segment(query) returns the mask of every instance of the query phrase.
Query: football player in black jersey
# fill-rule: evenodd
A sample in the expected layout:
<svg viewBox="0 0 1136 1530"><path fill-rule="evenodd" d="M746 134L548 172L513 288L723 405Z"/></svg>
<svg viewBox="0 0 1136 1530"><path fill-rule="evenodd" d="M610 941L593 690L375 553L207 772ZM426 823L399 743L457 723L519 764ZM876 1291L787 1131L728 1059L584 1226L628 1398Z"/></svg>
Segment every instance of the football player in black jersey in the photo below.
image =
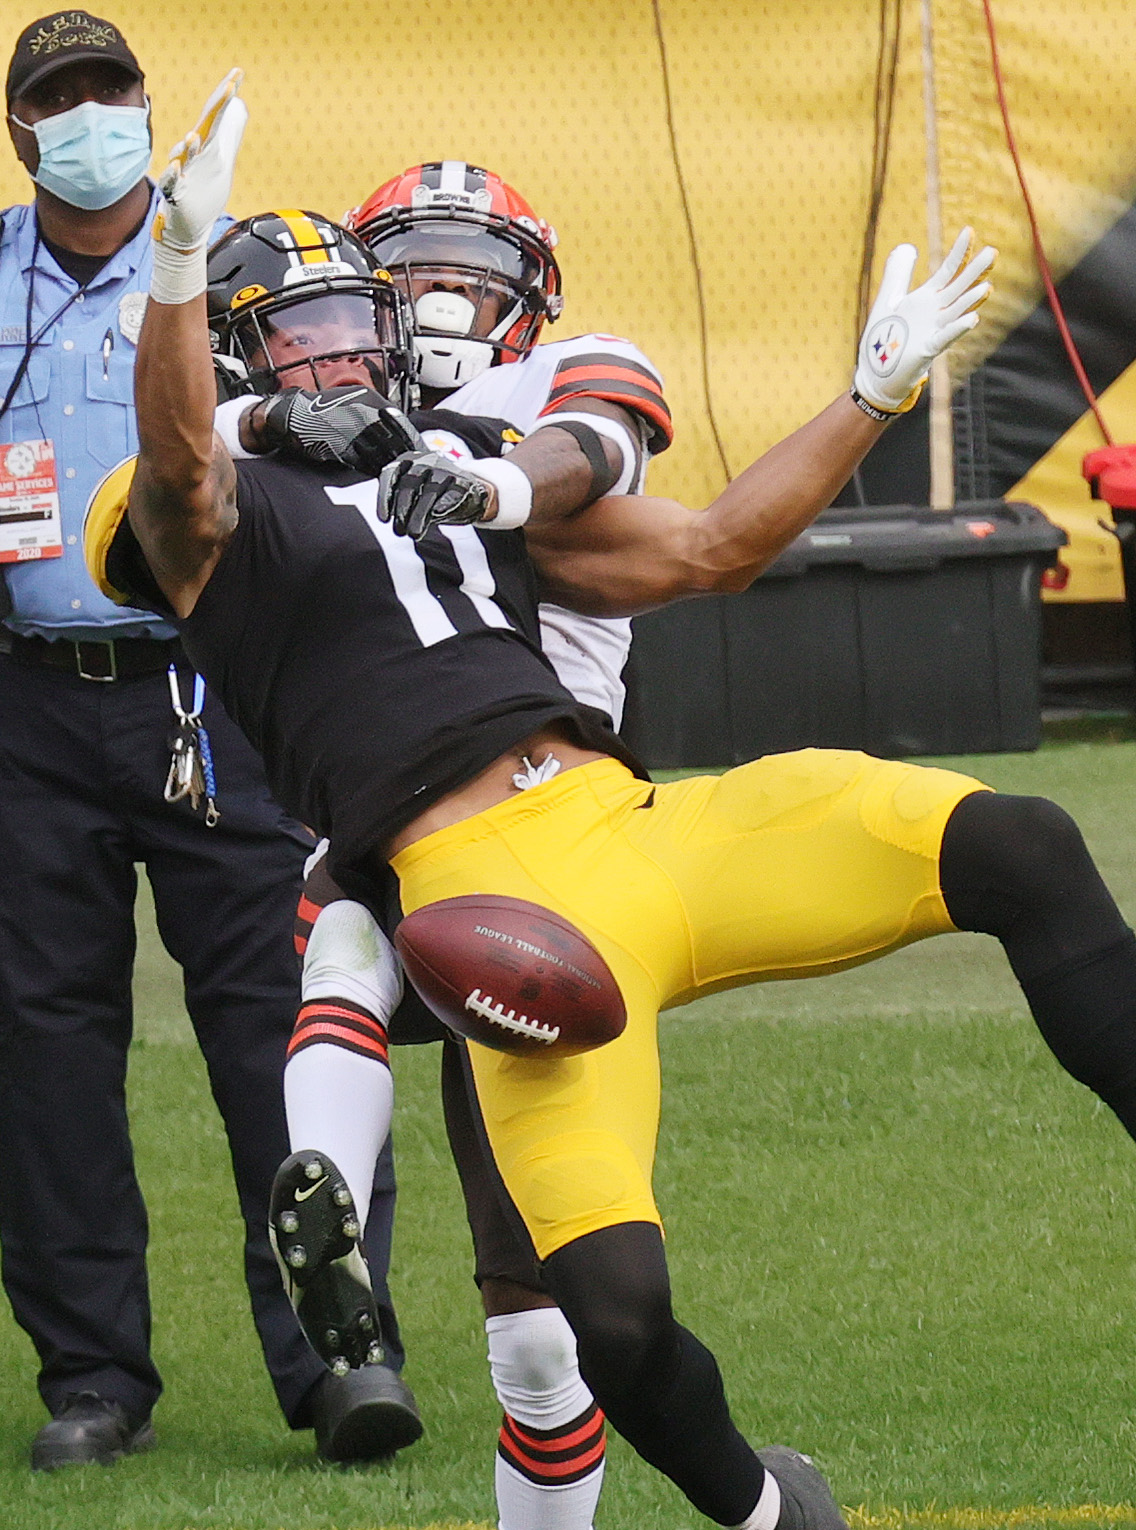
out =
<svg viewBox="0 0 1136 1530"><path fill-rule="evenodd" d="M393 866L404 911L478 890L540 902L577 924L601 951L622 989L629 1020L621 1038L558 1069L470 1046L466 1061L493 1157L578 1342L582 1373L613 1425L715 1522L745 1530L835 1530L844 1520L815 1467L781 1446L755 1453L732 1424L715 1359L674 1317L649 1176L658 1106L656 1009L735 983L837 970L934 933L982 929L1001 940L1043 1033L1060 1060L1136 1131L1136 947L1070 819L1049 802L998 796L966 776L831 750L768 758L715 777L651 786L622 749L558 684L535 647L535 589L517 532L492 529L493 503L478 524L429 529L417 544L390 532L378 483L355 473L268 462L233 464L212 437L213 386L205 308L203 230L227 194L242 118L229 107L176 156L161 185L168 201L138 358L139 459L129 494L129 528L180 624L188 651L264 755L273 786L289 809L331 835L339 878L368 898ZM915 398L931 360L974 323L992 251L966 265L964 239L929 282L909 293L914 250L893 251L861 345L853 389L739 476L703 513L666 501L618 500L604 508L605 542L590 539L585 515L549 522L537 549L541 575L564 599L598 611L632 611L691 593L744 587L834 494L891 417Z"/></svg>
<svg viewBox="0 0 1136 1530"><path fill-rule="evenodd" d="M223 390L242 390L218 409L214 424L236 458L276 449L377 471L412 442L398 439L395 414L354 384L380 383L405 406L409 403L401 317L386 288L376 313L361 246L327 219L294 210L258 215L230 229L209 252L207 304ZM498 1192L470 1116L455 1043L445 1045L444 1101L477 1253L476 1276L485 1308L490 1368L504 1415L497 1441L495 1481L501 1530L589 1530L602 1481L605 1453L603 1420L579 1376L571 1330L540 1284L531 1245L498 1210ZM394 1110L387 1041L441 1034L411 989L397 1004L402 978L392 949L366 909L333 885L324 860L312 859L297 925L297 948L304 957L303 992L284 1081L290 1136L298 1155L282 1167L275 1195L293 1206L293 1178L314 1164L333 1160L359 1211ZM460 488L465 467L492 480L489 468L506 468L542 504L551 488L574 511L611 488L640 489L645 449L661 450L670 439L670 419L656 372L628 342L593 335L562 343L527 365L509 369L504 390L482 389L482 405L507 402L532 433L507 465L500 462L501 445L520 439L507 425L471 418L471 404L410 414L431 445L462 462L462 469L437 464L415 491L415 507L447 481ZM322 1264L311 1259L297 1276L281 1258L283 1276L313 1343L328 1363L340 1368L371 1353L377 1317L358 1247ZM541 606L542 643L552 624L553 664L573 693L613 715L622 701L618 677L630 638L630 625ZM469 239L471 214L462 225L462 256L507 259L532 239L519 220L528 207L504 187L512 201L480 241ZM590 479L564 484L565 447L547 427L559 421L577 443L577 476L591 454ZM305 1228L321 1213L319 1200L305 1200L297 1240L312 1245ZM604 460L603 431L615 452L619 478ZM465 178L497 185L497 178L464 166ZM454 282L455 272L432 268L432 280ZM538 326L529 320L524 342L535 341ZM244 390L276 397L257 405ZM316 401L296 388L322 388ZM451 390L432 388L435 404Z"/></svg>
<svg viewBox="0 0 1136 1530"><path fill-rule="evenodd" d="M239 459L272 450L377 471L401 453L423 447L404 417L370 389L378 385L407 408L412 401L409 341L398 293L378 274L378 262L350 234L316 214L292 210L255 215L231 228L209 251L207 303L221 391L237 395L218 409L214 423ZM503 1530L588 1529L603 1476L603 1421L578 1375L571 1332L533 1275L533 1255L496 1211L496 1194L477 1144L452 1042L445 1064L448 1131L455 1142L478 1251L479 1280L488 1316L491 1368L507 1415L495 1470ZM361 1230L376 1153L387 1134L394 1099L387 1057L389 1008L375 1002L374 991L402 982L392 950L366 910L337 889L319 860L305 886L304 989L284 1083L291 1139L303 1161L285 1164L281 1181L291 1205L291 1178L313 1161L313 1148L336 1163L354 1194L350 1217ZM381 1351L374 1338L389 1307L375 1308L360 1250L355 1245L326 1267L292 1272L282 1258L282 1274L307 1332L326 1362L339 1369ZM414 426L484 468L520 437L506 423L435 408L409 413ZM555 477L564 455L547 430L518 452L538 495L571 496L573 488ZM418 1425L405 1384L392 1382L380 1405L372 1369L358 1379L372 1414L382 1405L387 1429L401 1445ZM390 1027L392 1041L445 1035L411 990ZM527 1450L522 1436L532 1426L541 1431L541 1448ZM305 1200L305 1225L320 1214L322 1201ZM320 1450L335 1458L337 1437L332 1427ZM447 482L448 470L439 463L433 479ZM345 1395L355 1391L351 1373L343 1377ZM387 1270L372 1270L385 1286Z"/></svg>

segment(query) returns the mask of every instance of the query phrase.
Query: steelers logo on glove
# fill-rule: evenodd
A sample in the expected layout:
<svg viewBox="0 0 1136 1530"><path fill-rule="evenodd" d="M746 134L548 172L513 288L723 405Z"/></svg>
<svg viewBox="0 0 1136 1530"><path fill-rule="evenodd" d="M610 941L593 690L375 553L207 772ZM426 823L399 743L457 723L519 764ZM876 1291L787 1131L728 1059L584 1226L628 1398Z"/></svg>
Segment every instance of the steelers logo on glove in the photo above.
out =
<svg viewBox="0 0 1136 1530"><path fill-rule="evenodd" d="M918 253L911 244L898 245L888 256L878 294L861 337L852 391L853 400L876 420L885 421L912 408L918 398L933 361L980 321L976 310L988 297L992 286L984 278L996 260L996 251L987 245L971 259L972 230L964 228L940 267L921 286L909 291Z"/></svg>

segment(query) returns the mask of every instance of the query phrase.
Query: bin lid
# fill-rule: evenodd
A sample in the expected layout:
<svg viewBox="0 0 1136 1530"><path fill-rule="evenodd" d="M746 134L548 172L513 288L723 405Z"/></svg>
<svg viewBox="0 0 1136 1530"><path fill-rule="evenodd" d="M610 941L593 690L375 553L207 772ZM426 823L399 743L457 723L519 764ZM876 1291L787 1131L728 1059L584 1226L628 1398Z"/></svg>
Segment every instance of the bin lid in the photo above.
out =
<svg viewBox="0 0 1136 1530"><path fill-rule="evenodd" d="M901 505L831 508L821 513L808 529L791 543L761 577L794 576L818 566L852 564L874 571L900 572L929 570L950 559L1040 555L1043 565L1053 565L1058 549L1068 541L1067 535L1032 504L1020 501L986 500L957 503L951 510L937 510L927 506Z"/></svg>

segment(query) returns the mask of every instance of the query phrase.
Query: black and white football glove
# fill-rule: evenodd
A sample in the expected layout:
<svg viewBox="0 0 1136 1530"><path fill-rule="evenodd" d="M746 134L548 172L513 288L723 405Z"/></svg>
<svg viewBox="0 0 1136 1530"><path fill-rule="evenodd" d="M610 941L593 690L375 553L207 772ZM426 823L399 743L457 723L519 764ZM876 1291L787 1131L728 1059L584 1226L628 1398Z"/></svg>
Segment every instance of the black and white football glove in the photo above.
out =
<svg viewBox="0 0 1136 1530"><path fill-rule="evenodd" d="M266 447L321 463L334 463L375 476L402 454L424 450L423 440L405 415L380 394L362 385L335 387L316 393L296 388L287 388L267 400L264 413L263 437Z"/></svg>
<svg viewBox="0 0 1136 1530"><path fill-rule="evenodd" d="M380 519L391 523L395 532L419 541L433 526L440 524L461 525L481 521L490 504L492 491L489 483L459 466L448 456L423 450L403 455L383 469L380 475L377 511Z"/></svg>

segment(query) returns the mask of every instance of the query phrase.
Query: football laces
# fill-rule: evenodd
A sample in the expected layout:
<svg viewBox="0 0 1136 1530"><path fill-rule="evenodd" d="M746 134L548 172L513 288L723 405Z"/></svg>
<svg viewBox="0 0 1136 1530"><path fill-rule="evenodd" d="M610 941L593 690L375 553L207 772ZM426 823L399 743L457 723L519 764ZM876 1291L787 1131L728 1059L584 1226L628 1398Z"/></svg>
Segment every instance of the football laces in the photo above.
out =
<svg viewBox="0 0 1136 1530"><path fill-rule="evenodd" d="M476 988L466 997L464 1008L492 1023L531 1039L547 1044L555 1042L560 1034L560 1026L551 1026L522 1014L518 1015L514 1009L506 1010L503 1002L495 1002L490 994L482 994L480 988Z"/></svg>

